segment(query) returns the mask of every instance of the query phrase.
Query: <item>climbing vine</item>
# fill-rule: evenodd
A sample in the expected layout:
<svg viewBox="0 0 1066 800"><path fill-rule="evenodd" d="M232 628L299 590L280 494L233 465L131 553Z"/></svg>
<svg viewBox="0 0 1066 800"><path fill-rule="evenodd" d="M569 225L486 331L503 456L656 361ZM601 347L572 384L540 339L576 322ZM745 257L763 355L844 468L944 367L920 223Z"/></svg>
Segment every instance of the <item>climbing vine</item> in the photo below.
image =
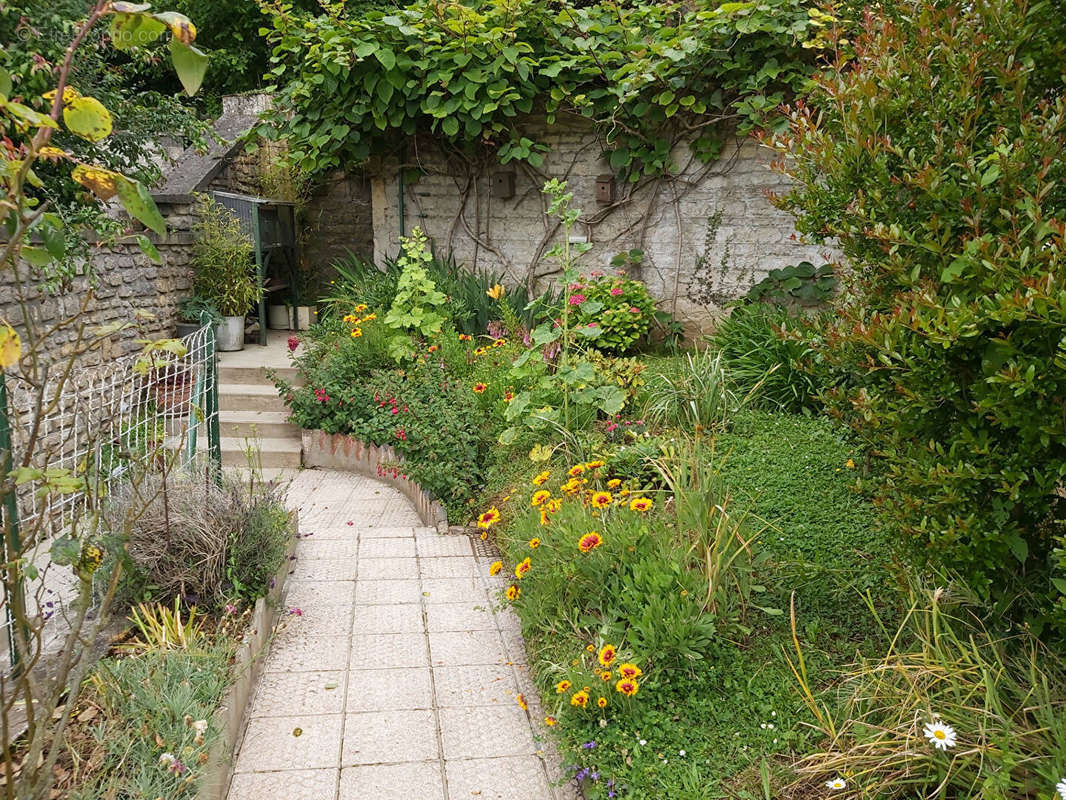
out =
<svg viewBox="0 0 1066 800"><path fill-rule="evenodd" d="M352 19L341 3L325 4L325 14L308 18L279 0L270 7L277 112L258 131L267 138L286 138L290 158L309 174L365 162L373 156L392 153L405 137L426 133L456 149L491 148L503 164L515 160L539 168L547 147L522 126L529 114L542 115L549 124L573 114L594 122L611 167L630 181L674 172L671 153L679 141L687 141L698 159L709 162L718 157L729 133L776 126L779 106L802 89L824 51L835 48L834 17L805 0L759 0L755 2L637 3L606 0L591 4L560 0L486 0L464 4L442 0L418 0L396 13L371 12Z"/></svg>

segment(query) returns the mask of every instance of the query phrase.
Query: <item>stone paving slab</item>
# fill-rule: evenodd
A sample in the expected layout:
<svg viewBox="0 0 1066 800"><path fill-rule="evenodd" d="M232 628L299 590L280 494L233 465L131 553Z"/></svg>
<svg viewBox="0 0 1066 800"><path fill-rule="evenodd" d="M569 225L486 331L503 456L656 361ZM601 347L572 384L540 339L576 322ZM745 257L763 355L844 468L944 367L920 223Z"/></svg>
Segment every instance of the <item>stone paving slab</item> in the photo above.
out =
<svg viewBox="0 0 1066 800"><path fill-rule="evenodd" d="M284 599L287 611L264 664L264 672L249 707L248 724L236 760L228 800L266 800L283 797L314 800L568 800L576 798L572 786L558 786L561 766L539 723L540 705L530 681L517 618L509 609L496 608L501 580L487 576L488 563L468 537L443 534L423 525L413 506L399 491L373 480L337 471L302 470L288 489L288 503L300 510L301 532ZM530 711L518 707L517 692L525 693Z"/></svg>

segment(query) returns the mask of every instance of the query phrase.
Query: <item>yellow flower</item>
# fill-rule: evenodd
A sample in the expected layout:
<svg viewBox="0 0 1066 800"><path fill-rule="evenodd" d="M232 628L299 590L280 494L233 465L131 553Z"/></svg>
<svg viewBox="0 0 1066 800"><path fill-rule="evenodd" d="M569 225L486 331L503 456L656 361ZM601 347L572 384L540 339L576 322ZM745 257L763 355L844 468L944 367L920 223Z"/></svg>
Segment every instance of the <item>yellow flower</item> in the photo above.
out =
<svg viewBox="0 0 1066 800"><path fill-rule="evenodd" d="M565 679L560 681L556 684L556 690L558 694L564 693L570 689L572 685L570 681Z"/></svg>
<svg viewBox="0 0 1066 800"><path fill-rule="evenodd" d="M353 324L358 322L360 320L354 315L350 314L343 317L343 322L349 324Z"/></svg>
<svg viewBox="0 0 1066 800"><path fill-rule="evenodd" d="M590 504L597 509L603 509L609 507L611 504L613 499L611 493L604 491L592 493Z"/></svg>
<svg viewBox="0 0 1066 800"><path fill-rule="evenodd" d="M486 291L486 295L492 299L498 301L505 295L505 288L499 284L495 284Z"/></svg>
<svg viewBox="0 0 1066 800"><path fill-rule="evenodd" d="M622 663L617 670L619 675L623 678L635 678L639 677L643 674L641 669L634 664L630 663Z"/></svg>
<svg viewBox="0 0 1066 800"><path fill-rule="evenodd" d="M600 675L601 680L605 682L611 680L613 676L611 672L605 669Z"/></svg>
<svg viewBox="0 0 1066 800"><path fill-rule="evenodd" d="M547 512L543 506L540 510L540 526L546 526L550 523L550 518Z"/></svg>
<svg viewBox="0 0 1066 800"><path fill-rule="evenodd" d="M608 489L613 489L618 488L621 484L621 479L612 479L607 482Z"/></svg>
<svg viewBox="0 0 1066 800"><path fill-rule="evenodd" d="M491 576L497 575L502 569L503 565L502 561L495 561L490 565L489 572Z"/></svg>
<svg viewBox="0 0 1066 800"><path fill-rule="evenodd" d="M582 553L587 553L601 545L603 541L602 537L597 532L590 532L580 538L578 545L579 549Z"/></svg>
<svg viewBox="0 0 1066 800"><path fill-rule="evenodd" d="M354 307L354 311L358 313L362 313L368 309L368 305L361 303Z"/></svg>
<svg viewBox="0 0 1066 800"><path fill-rule="evenodd" d="M532 549L537 549L541 544L541 540L535 537L528 541L528 546Z"/></svg>
<svg viewBox="0 0 1066 800"><path fill-rule="evenodd" d="M575 479L570 479L559 488L567 495L574 495L580 491L582 486L581 482Z"/></svg>
<svg viewBox="0 0 1066 800"><path fill-rule="evenodd" d="M512 584L507 588L506 593L506 598L510 601L514 601L518 599L521 593L521 589L517 586Z"/></svg>
<svg viewBox="0 0 1066 800"><path fill-rule="evenodd" d="M477 522L478 527L486 530L490 528L500 520L501 516L499 511L497 508L493 507L480 515Z"/></svg>
<svg viewBox="0 0 1066 800"><path fill-rule="evenodd" d="M582 708L586 708L589 700L589 696L587 691L583 690L571 695L570 702L571 705Z"/></svg>
<svg viewBox="0 0 1066 800"><path fill-rule="evenodd" d="M553 716L548 715L544 719L545 725L550 727L554 727L557 723L557 719Z"/></svg>
<svg viewBox="0 0 1066 800"><path fill-rule="evenodd" d="M594 644L591 643L586 646L586 651L591 652L595 652L595 648Z"/></svg>
<svg viewBox="0 0 1066 800"><path fill-rule="evenodd" d="M480 538L482 541L487 540L488 535L488 531L486 530L481 533Z"/></svg>
<svg viewBox="0 0 1066 800"><path fill-rule="evenodd" d="M845 463L845 467L849 469L854 469L855 467L855 462L851 459L849 458Z"/></svg>
<svg viewBox="0 0 1066 800"><path fill-rule="evenodd" d="M607 707L607 699L601 696L597 700L597 705L600 709Z"/></svg>
<svg viewBox="0 0 1066 800"><path fill-rule="evenodd" d="M535 492L532 496L531 501L531 505L535 507L539 506L551 497L550 491L541 489Z"/></svg>
<svg viewBox="0 0 1066 800"><path fill-rule="evenodd" d="M556 513L561 509L562 505L562 498L556 498L547 502L545 505L546 510L550 513Z"/></svg>
<svg viewBox="0 0 1066 800"><path fill-rule="evenodd" d="M527 557L516 566L514 572L516 578L521 579L531 570L531 559Z"/></svg>
<svg viewBox="0 0 1066 800"><path fill-rule="evenodd" d="M653 502L650 498L642 497L634 497L629 504L629 508L633 511L642 513L652 508Z"/></svg>
<svg viewBox="0 0 1066 800"><path fill-rule="evenodd" d="M362 332L361 328L357 327L351 331L351 338L358 338L362 336Z"/></svg>
<svg viewBox="0 0 1066 800"><path fill-rule="evenodd" d="M532 479L532 485L539 486L543 484L549 479L550 475L549 471L545 470L540 473Z"/></svg>
<svg viewBox="0 0 1066 800"><path fill-rule="evenodd" d="M376 314L377 313L372 313L363 318L364 323L365 322L372 321L377 319Z"/></svg>
<svg viewBox="0 0 1066 800"><path fill-rule="evenodd" d="M601 460L597 460L588 462L584 465L586 469L593 470L598 469L605 466L605 462Z"/></svg>
<svg viewBox="0 0 1066 800"><path fill-rule="evenodd" d="M482 382L478 382L474 384L473 389L474 392L480 394L485 392L487 388L486 384Z"/></svg>
<svg viewBox="0 0 1066 800"><path fill-rule="evenodd" d="M516 697L516 701L519 706L523 711L528 710L528 705L525 699L523 694L519 693Z"/></svg>
<svg viewBox="0 0 1066 800"><path fill-rule="evenodd" d="M601 649L598 655L598 660L601 665L608 668L617 658L617 650L612 644L605 644Z"/></svg>
<svg viewBox="0 0 1066 800"><path fill-rule="evenodd" d="M479 357L485 354L486 350L484 347L479 347L474 350L473 353L475 357Z"/></svg>
<svg viewBox="0 0 1066 800"><path fill-rule="evenodd" d="M584 465L575 465L569 469L568 474L571 477L576 477L581 475L584 473L585 469Z"/></svg>
<svg viewBox="0 0 1066 800"><path fill-rule="evenodd" d="M629 678L621 678L616 684L616 690L623 695L630 697L634 696L639 691L639 684L635 679Z"/></svg>

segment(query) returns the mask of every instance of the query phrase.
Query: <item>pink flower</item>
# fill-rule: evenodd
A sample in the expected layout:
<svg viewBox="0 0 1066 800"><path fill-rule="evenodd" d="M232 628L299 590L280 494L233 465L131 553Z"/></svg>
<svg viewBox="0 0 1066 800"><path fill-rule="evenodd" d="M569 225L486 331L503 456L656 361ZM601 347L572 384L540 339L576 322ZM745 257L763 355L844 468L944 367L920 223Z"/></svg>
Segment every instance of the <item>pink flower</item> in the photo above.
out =
<svg viewBox="0 0 1066 800"><path fill-rule="evenodd" d="M610 290L610 294L613 296L618 296L623 294L624 290L619 287L615 287Z"/></svg>
<svg viewBox="0 0 1066 800"><path fill-rule="evenodd" d="M642 310L634 306L629 307L629 312L632 313L640 314Z"/></svg>
<svg viewBox="0 0 1066 800"><path fill-rule="evenodd" d="M581 304L581 303L585 302L586 298L583 294L574 294L570 296L568 301L571 306L576 306Z"/></svg>
<svg viewBox="0 0 1066 800"><path fill-rule="evenodd" d="M287 341L288 349L290 353L295 351L300 345L300 341L298 337L294 336L290 336Z"/></svg>
<svg viewBox="0 0 1066 800"><path fill-rule="evenodd" d="M587 325L588 328L593 328L598 327L598 324L595 322L589 322Z"/></svg>
<svg viewBox="0 0 1066 800"><path fill-rule="evenodd" d="M399 411L398 407L394 406L393 406L391 410L391 414L395 415L399 413Z"/></svg>
<svg viewBox="0 0 1066 800"><path fill-rule="evenodd" d="M302 617L302 609L293 607L295 608L290 609L289 614L295 616Z"/></svg>

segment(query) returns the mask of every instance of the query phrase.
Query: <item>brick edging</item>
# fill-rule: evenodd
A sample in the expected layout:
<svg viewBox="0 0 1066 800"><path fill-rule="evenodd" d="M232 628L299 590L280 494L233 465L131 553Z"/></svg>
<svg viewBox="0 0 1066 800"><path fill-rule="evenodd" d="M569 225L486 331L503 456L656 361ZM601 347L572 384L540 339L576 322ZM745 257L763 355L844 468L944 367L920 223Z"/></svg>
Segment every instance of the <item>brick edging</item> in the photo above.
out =
<svg viewBox="0 0 1066 800"><path fill-rule="evenodd" d="M368 444L357 438L342 434L328 434L321 430L306 430L302 430L302 457L304 467L319 467L353 472L386 482L403 492L413 503L426 526L433 527L444 533L448 533L448 519L446 509L417 483L407 476L402 467L403 457L390 446L380 446Z"/></svg>

